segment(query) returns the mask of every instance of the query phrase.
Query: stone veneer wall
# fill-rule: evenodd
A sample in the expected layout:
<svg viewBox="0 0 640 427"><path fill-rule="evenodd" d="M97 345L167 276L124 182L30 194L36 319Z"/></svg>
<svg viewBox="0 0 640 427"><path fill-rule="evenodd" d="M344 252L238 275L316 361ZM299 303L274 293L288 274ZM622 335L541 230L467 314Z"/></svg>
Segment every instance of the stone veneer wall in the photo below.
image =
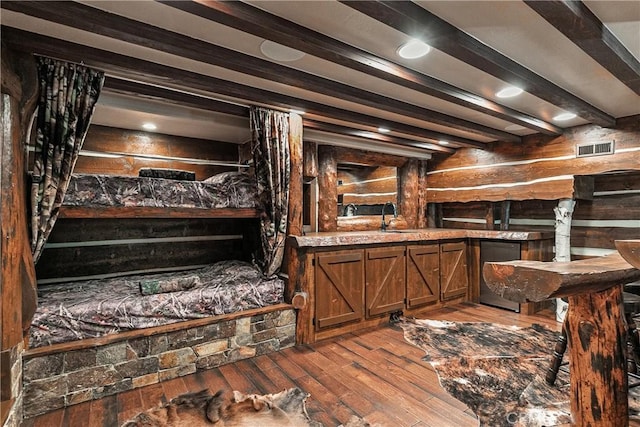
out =
<svg viewBox="0 0 640 427"><path fill-rule="evenodd" d="M264 314L224 321L204 326L164 333L117 342L102 346L36 357L25 356L23 363L24 395L23 414L27 418L71 405L190 374L202 369L208 369L239 360L273 352L294 345L296 316L292 308Z"/></svg>
<svg viewBox="0 0 640 427"><path fill-rule="evenodd" d="M2 401L15 399L12 407L2 427L17 427L21 425L22 421L22 407L23 393L22 378L23 374L22 355L24 347L22 342L16 346L2 352L0 359L0 364L9 364L11 367L9 381L5 384L0 385L0 389L2 389ZM4 382L5 378L1 378L0 382Z"/></svg>

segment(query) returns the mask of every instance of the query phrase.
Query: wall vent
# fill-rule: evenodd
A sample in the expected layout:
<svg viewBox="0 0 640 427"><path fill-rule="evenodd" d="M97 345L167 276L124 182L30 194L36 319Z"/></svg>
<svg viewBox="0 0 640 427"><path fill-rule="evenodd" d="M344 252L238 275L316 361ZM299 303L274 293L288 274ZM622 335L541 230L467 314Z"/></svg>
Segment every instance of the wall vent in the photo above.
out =
<svg viewBox="0 0 640 427"><path fill-rule="evenodd" d="M609 141L611 142L596 143L578 144L576 147L576 157L583 157L592 156L614 154L614 141Z"/></svg>

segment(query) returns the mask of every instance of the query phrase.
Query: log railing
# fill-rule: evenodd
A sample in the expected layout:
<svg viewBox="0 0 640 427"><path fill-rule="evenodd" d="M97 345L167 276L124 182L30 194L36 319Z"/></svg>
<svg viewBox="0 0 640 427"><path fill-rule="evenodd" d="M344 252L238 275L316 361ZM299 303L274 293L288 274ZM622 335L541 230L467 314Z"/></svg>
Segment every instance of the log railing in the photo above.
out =
<svg viewBox="0 0 640 427"><path fill-rule="evenodd" d="M484 264L483 271L485 280L490 289L502 297L521 303L542 301L551 298L567 297L570 301L567 316L567 335L570 353L571 412L573 424L579 426L628 426L628 382L626 372L626 332L622 301L622 286L640 278L640 271L631 265L617 252L604 257L567 262L516 261ZM548 356L552 356L552 342ZM640 251L635 250L636 258Z"/></svg>

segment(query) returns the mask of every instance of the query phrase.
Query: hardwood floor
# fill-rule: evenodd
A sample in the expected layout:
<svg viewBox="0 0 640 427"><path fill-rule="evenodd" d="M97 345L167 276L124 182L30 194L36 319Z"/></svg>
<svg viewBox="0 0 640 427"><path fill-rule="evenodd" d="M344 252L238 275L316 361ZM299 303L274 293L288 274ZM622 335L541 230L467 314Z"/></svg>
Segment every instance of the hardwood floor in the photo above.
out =
<svg viewBox="0 0 640 427"><path fill-rule="evenodd" d="M353 414L383 426L453 426L457 427L477 426L477 419L467 407L447 394L440 386L436 374L429 364L420 360L424 352L405 341L401 329L389 326L354 333L308 345L293 348L224 366L97 400L80 404L25 421L23 427L90 426L117 427L137 413L167 401L180 394L209 388L213 393L221 389L263 394L276 392L296 386L311 394L307 402L307 409L311 418L328 426L336 426L347 422ZM460 321L484 321L521 326L540 323L555 329L560 329L550 311L531 316L476 304L464 303L423 316L434 319Z"/></svg>

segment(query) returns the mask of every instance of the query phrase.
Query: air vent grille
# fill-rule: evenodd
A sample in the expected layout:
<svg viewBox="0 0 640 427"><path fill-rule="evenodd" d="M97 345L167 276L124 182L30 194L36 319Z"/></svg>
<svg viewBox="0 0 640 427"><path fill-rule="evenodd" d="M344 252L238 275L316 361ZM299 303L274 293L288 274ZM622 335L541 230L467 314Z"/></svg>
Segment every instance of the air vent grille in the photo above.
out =
<svg viewBox="0 0 640 427"><path fill-rule="evenodd" d="M614 141L609 141L611 142L596 143L580 144L576 146L576 157L583 157L592 156L614 154Z"/></svg>

